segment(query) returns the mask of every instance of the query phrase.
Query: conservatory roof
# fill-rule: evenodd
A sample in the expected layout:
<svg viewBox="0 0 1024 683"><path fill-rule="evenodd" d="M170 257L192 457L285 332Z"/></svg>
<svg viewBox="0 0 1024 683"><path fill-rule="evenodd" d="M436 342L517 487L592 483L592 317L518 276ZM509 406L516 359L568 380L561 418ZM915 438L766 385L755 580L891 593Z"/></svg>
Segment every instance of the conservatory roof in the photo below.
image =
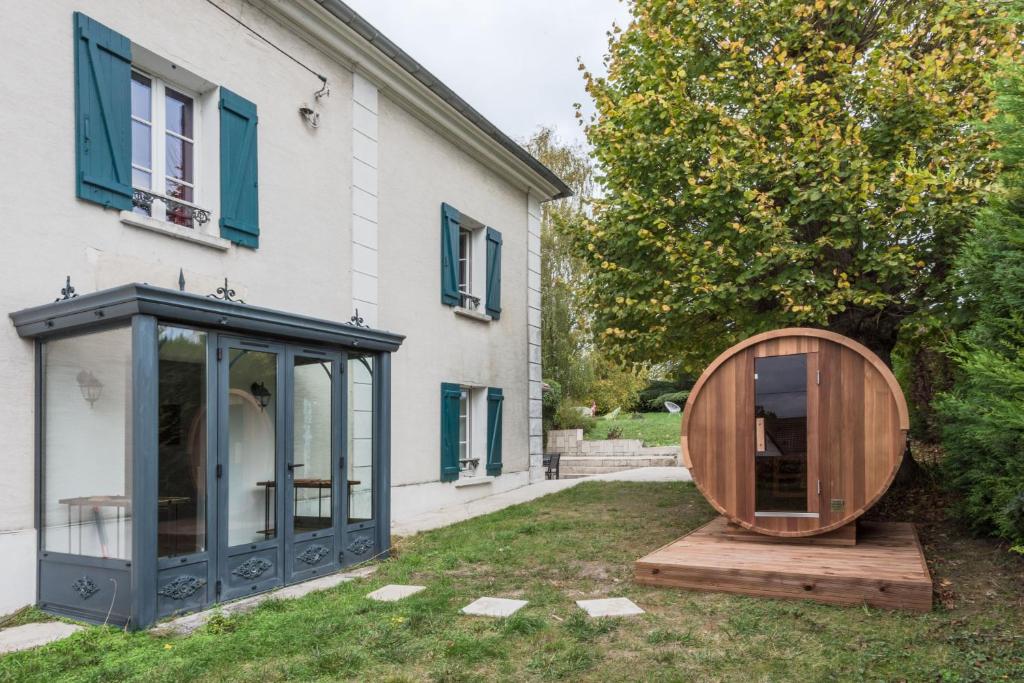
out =
<svg viewBox="0 0 1024 683"><path fill-rule="evenodd" d="M10 316L20 336L26 338L44 337L73 332L86 332L91 329L127 321L134 315L151 315L163 321L219 329L238 334L258 334L291 340L312 342L375 351L396 351L405 336L364 326L359 319L344 323L256 306L240 302L158 287L142 283L132 283L12 312Z"/></svg>

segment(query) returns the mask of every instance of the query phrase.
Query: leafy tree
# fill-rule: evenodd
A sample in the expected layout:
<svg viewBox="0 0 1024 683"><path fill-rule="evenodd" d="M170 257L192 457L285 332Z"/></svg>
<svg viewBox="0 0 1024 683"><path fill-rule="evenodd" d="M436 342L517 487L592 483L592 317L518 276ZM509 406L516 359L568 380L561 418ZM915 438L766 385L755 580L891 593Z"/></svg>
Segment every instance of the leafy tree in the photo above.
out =
<svg viewBox="0 0 1024 683"><path fill-rule="evenodd" d="M561 396L557 403L553 397L545 402L545 422L565 429L577 423L579 414L573 405L594 403L603 412L619 407L628 410L634 407L647 376L645 368L622 362L595 345L588 315L581 305L579 293L584 286L585 266L574 252L571 235L582 230L594 193L594 172L590 157L581 146L562 143L551 128L540 128L524 146L538 159L562 177L574 192L574 197L549 202L544 205L541 225L542 363L545 379Z"/></svg>
<svg viewBox="0 0 1024 683"><path fill-rule="evenodd" d="M681 359L685 370L696 371L722 349L756 332L789 324L825 327L858 339L887 360L908 318L927 328L950 298L944 284L959 244L996 169L991 133L968 124L994 115L994 94L983 76L991 59L1018 55L1017 39L1003 2L947 0L634 0L630 26L611 32L606 78L584 73L597 112L586 128L604 187L592 221L575 233L576 252L591 264L586 291L593 305L594 329L632 357L649 361Z"/></svg>
<svg viewBox="0 0 1024 683"><path fill-rule="evenodd" d="M966 518L979 530L992 531L1016 543L1018 550L1024 554L1024 70L1018 65L1009 69L999 81L1001 114L990 127L1001 143L999 156L1005 165L987 207L978 216L974 233L967 241L958 264L963 280L959 297L977 319L953 344L952 353L959 370L955 387L938 402L938 409L944 420L943 441L948 455L944 463L948 480L963 493L959 506Z"/></svg>
<svg viewBox="0 0 1024 683"><path fill-rule="evenodd" d="M573 252L567 235L584 222L587 204L593 195L593 169L588 155L580 147L562 143L551 128L541 128L524 144L528 151L562 178L574 192L574 196L544 204L541 227L542 365L546 380L560 387L560 396L583 399L593 380L593 372L586 360L590 339L589 327L576 294L579 287L581 264Z"/></svg>

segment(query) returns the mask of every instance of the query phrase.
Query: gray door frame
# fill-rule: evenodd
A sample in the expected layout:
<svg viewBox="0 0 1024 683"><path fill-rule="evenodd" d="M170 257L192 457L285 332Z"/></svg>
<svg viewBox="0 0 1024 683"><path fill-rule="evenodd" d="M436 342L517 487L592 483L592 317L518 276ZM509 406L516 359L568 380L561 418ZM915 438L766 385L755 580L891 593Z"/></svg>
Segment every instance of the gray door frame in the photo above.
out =
<svg viewBox="0 0 1024 683"><path fill-rule="evenodd" d="M285 406L285 467L286 471L284 528L285 536L285 583L291 583L335 571L341 567L339 554L344 538L344 525L341 521L347 500L347 487L344 448L346 428L346 356L344 352L303 345L288 344L285 351L286 381L284 394ZM331 527L319 530L299 533L294 532L295 488L291 483L297 475L292 465L305 464L295 462L294 445L295 420L294 407L294 370L296 358L316 358L331 363Z"/></svg>
<svg viewBox="0 0 1024 683"><path fill-rule="evenodd" d="M284 549L285 539L282 529L285 495L281 495L282 484L286 482L285 449L285 346L279 343L265 340L223 335L218 338L216 377L217 385L217 414L216 427L217 437L216 470L217 506L215 512L215 522L218 532L216 601L224 601L264 591L284 584ZM229 503L228 481L230 477L229 434L230 351L239 350L276 354L276 394L272 399L275 403L275 455L274 474L276 483L273 499L275 538L231 546L228 539Z"/></svg>

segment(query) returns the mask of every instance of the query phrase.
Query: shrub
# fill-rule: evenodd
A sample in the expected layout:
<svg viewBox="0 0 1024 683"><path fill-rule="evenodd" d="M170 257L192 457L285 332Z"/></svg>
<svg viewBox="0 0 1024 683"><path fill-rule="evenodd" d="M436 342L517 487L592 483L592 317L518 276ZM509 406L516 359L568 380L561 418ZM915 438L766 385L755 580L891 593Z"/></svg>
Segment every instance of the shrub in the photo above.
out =
<svg viewBox="0 0 1024 683"><path fill-rule="evenodd" d="M999 155L1004 165L999 184L975 222L975 231L966 242L956 265L964 280L957 295L974 315L974 322L950 347L958 371L953 389L940 398L937 406L943 418L943 443L948 454L944 465L948 481L961 495L956 509L978 530L994 533L1017 545L1015 549L1024 554L1024 315L1024 187L1024 130L1019 123L1024 113L1024 71L1018 66L998 80L1003 114L992 123L1001 144Z"/></svg>
<svg viewBox="0 0 1024 683"><path fill-rule="evenodd" d="M636 407L640 390L646 385L648 372L644 367L637 365L624 365L608 357L595 352L592 359L595 374L595 378L591 386L589 398L596 402L598 413L606 413L618 408L625 412L633 411Z"/></svg>
<svg viewBox="0 0 1024 683"><path fill-rule="evenodd" d="M596 422L595 418L585 415L580 412L579 407L575 405L569 400L564 400L558 408L553 417L552 424L552 428L557 429L583 429L585 433L589 432L595 426Z"/></svg>
<svg viewBox="0 0 1024 683"><path fill-rule="evenodd" d="M544 382L549 386L542 394L542 416L543 428L545 432L551 429L555 418L556 413L563 400L562 388L560 383L552 379L548 379Z"/></svg>
<svg viewBox="0 0 1024 683"><path fill-rule="evenodd" d="M661 411L665 410L664 403L670 401L682 407L686 402L690 393L689 389L681 391L671 392L657 397L654 402L657 406L656 410Z"/></svg>
<svg viewBox="0 0 1024 683"><path fill-rule="evenodd" d="M639 393L636 409L642 412L659 412L664 411L664 401L669 400L682 405L696 380L687 375L681 374L675 377L650 380L645 387Z"/></svg>

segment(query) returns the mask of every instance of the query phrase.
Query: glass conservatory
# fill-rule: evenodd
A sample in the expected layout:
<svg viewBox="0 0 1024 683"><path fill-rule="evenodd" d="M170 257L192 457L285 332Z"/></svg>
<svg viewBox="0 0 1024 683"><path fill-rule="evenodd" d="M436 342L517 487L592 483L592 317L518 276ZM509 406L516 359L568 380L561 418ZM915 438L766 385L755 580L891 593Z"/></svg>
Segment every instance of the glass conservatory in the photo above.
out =
<svg viewBox="0 0 1024 683"><path fill-rule="evenodd" d="M12 313L19 336L36 339L38 604L47 611L83 619L143 627L157 619L321 575L385 554L389 551L390 354L399 348L403 336L362 327L360 319L339 323L256 307L232 300L227 286L214 298L139 284L131 284Z"/></svg>

